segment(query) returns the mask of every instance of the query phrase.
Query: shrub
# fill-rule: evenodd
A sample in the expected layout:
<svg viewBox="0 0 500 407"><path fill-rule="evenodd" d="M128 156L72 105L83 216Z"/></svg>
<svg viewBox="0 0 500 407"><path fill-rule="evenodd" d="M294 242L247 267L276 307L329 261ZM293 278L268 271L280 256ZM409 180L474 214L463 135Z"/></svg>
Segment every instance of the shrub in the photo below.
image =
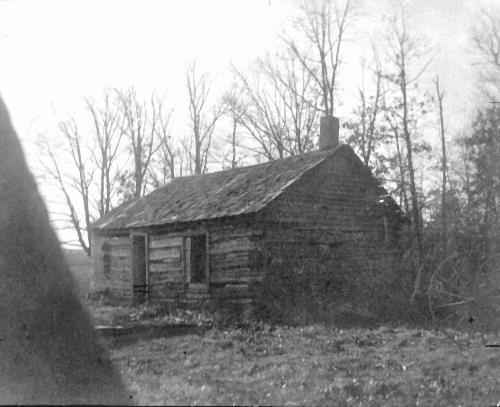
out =
<svg viewBox="0 0 500 407"><path fill-rule="evenodd" d="M402 292L401 287L407 279L407 274L398 275L393 256L372 256L362 255L353 247L345 246L331 250L320 247L308 249L307 253L300 252L291 258L283 258L279 256L272 256L272 261L265 269L264 280L257 292L254 311L255 318L275 323L298 325L319 322L349 324L373 324L380 321L400 317L401 311L406 310L407 294Z"/></svg>
<svg viewBox="0 0 500 407"><path fill-rule="evenodd" d="M219 328L240 327L248 324L249 320L251 317L250 312L251 308L250 304L242 303L238 301L233 301L226 299L215 299L207 303L205 308L207 313L211 315L214 325Z"/></svg>

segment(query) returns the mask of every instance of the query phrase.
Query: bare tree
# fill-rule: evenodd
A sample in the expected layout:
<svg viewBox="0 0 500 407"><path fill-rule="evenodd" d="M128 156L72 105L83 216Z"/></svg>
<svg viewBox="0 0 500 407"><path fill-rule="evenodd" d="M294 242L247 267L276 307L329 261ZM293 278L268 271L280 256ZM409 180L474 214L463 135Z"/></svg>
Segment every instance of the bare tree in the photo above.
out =
<svg viewBox="0 0 500 407"><path fill-rule="evenodd" d="M99 193L96 200L98 215L101 217L110 211L118 180L119 172L116 166L123 133L123 117L120 113L119 106L110 91L105 91L102 106L97 105L93 100L85 99L86 108L90 113L92 118L97 147L96 151L92 150L92 156L98 170L98 184Z"/></svg>
<svg viewBox="0 0 500 407"><path fill-rule="evenodd" d="M166 183L168 179L175 178L177 174L176 167L179 156L179 149L175 144L171 132L171 124L173 113L173 109L168 109L165 105L165 98L156 97L156 104L158 112L158 119L157 124L155 127L155 133L159 144L158 153L155 161L155 165L150 166L149 174L154 186L157 187ZM160 167L160 171L158 171L158 166ZM161 173L161 179L159 176Z"/></svg>
<svg viewBox="0 0 500 407"><path fill-rule="evenodd" d="M56 152L47 138L43 138L41 147L43 147L49 159L49 162L42 161L42 164L47 172L55 182L64 197L65 202L68 208L68 213L65 214L76 232L79 244L89 257L91 253L91 233L90 226L93 219L91 214L90 195L90 191L95 172L97 168L94 161L88 159L91 155L88 151L82 140L83 138L74 119L72 118L60 123L59 128L63 137L64 143L63 150L69 158L71 171L66 168L62 170L60 165L61 161L60 153ZM80 205L83 213L83 219L81 218Z"/></svg>
<svg viewBox="0 0 500 407"><path fill-rule="evenodd" d="M477 63L480 67L479 73L480 81L479 85L488 96L496 101L500 93L500 9L498 8L489 11L482 9L480 12L480 17L472 35L472 41L474 45L474 52L478 59Z"/></svg>
<svg viewBox="0 0 500 407"><path fill-rule="evenodd" d="M123 132L127 137L133 160L133 173L134 185L133 196L136 198L143 195L147 184L146 179L151 161L154 154L158 149L160 145L156 140L157 128L160 118L160 110L158 104L158 100L152 95L148 101L140 100L134 87L124 90L117 90L117 95L120 101L120 105L124 120Z"/></svg>
<svg viewBox="0 0 500 407"><path fill-rule="evenodd" d="M297 59L294 54L288 55L277 55L274 59L274 64L271 59L259 60L260 69L269 79L283 101L284 107L287 114L283 116L288 117L288 136L287 140L289 144L288 149L290 154L301 154L310 150L313 146L313 135L315 128L319 102L319 95L313 85L313 77L309 72Z"/></svg>
<svg viewBox="0 0 500 407"><path fill-rule="evenodd" d="M397 179L398 188L397 188L399 196L399 205L404 207L406 213L409 213L409 205L407 191L407 185L406 176L407 168L406 161L404 158L404 154L400 138L400 130L397 123L395 118L394 118L390 109L386 107L386 103L384 101L384 115L385 119L389 125L393 136L396 148L396 156L398 172L398 181Z"/></svg>
<svg viewBox="0 0 500 407"><path fill-rule="evenodd" d="M415 170L413 156L413 142L410 130L410 118L409 113L411 101L409 95L410 85L419 79L427 69L432 59L425 59L429 52L423 39L410 32L408 28L408 18L404 6L400 5L399 9L395 11L391 19L389 28L390 32L387 38L387 55L392 71L383 76L397 87L400 99L401 111L400 118L403 136L406 147L406 157L410 188L411 208L414 236L416 244L416 257L417 272L414 291L410 302L413 303L420 285L421 275L421 264L423 253L423 239L422 224L415 178ZM417 72L411 72L418 66Z"/></svg>
<svg viewBox="0 0 500 407"><path fill-rule="evenodd" d="M437 75L434 81L437 100L438 104L441 147L442 158L441 161L441 173L442 177L441 196L441 221L442 245L443 255L446 256L447 250L447 205L446 201L447 187L447 173L448 169L447 162L446 144L443 111L443 106L444 92L440 89L439 78Z"/></svg>
<svg viewBox="0 0 500 407"><path fill-rule="evenodd" d="M231 168L235 169L238 165L238 156L237 151L239 146L238 139L238 127L242 127L242 122L245 111L237 94L240 90L237 85L233 85L233 91L229 92L224 96L226 108L226 114L230 120L230 132L226 141L231 147L229 160Z"/></svg>
<svg viewBox="0 0 500 407"><path fill-rule="evenodd" d="M324 0L316 0L312 1L304 1L300 8L300 16L295 23L297 31L305 37L307 44L305 49L300 48L298 41L288 37L283 38L290 49L313 79L321 94L323 112L327 115L332 115L335 107L335 93L337 85L337 75L341 60L341 49L347 29L356 8L353 0L346 0L339 6L340 1Z"/></svg>
<svg viewBox="0 0 500 407"><path fill-rule="evenodd" d="M191 172L196 175L205 173L207 169L208 157L216 125L223 115L225 106L223 101L216 102L210 106L209 102L211 91L209 76L205 73L199 73L195 62L191 62L188 66L186 73L186 82L189 99L189 114L190 136L184 143L184 149L190 157L190 162Z"/></svg>
<svg viewBox="0 0 500 407"><path fill-rule="evenodd" d="M383 93L382 84L382 77L383 75L380 61L377 52L373 48L374 69L370 70L373 76L374 88L371 92L367 87L366 82L366 58L362 59L362 78L361 85L358 89L358 105L354 111L356 118L345 125L353 131L349 141L355 145L358 149L365 165L369 165L374 153L378 146L378 142L382 141L383 135L377 128L378 121L381 109Z"/></svg>
<svg viewBox="0 0 500 407"><path fill-rule="evenodd" d="M233 68L236 77L241 84L242 90L241 103L243 112L241 122L243 126L257 143L262 154L270 160L303 153L311 150L313 146L319 95L314 87L312 78L308 71L297 61L296 57L292 55L277 55L257 60L253 68L253 76L248 76Z"/></svg>
<svg viewBox="0 0 500 407"><path fill-rule="evenodd" d="M242 85L245 99L244 103L244 114L242 118L242 123L244 127L258 144L261 153L266 159L270 160L286 157L288 154L285 149L285 140L288 136L287 132L288 128L286 121L286 115L284 102L276 89L265 85L259 81L252 83L249 78L242 73L235 70L236 75Z"/></svg>

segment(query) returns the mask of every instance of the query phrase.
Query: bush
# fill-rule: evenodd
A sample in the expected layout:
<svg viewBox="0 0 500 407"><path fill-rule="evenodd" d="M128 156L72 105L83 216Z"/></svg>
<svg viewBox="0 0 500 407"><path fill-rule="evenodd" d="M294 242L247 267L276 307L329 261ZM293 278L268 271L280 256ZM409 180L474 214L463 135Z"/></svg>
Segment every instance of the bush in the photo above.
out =
<svg viewBox="0 0 500 407"><path fill-rule="evenodd" d="M439 264L434 266L426 288L426 292L429 310L434 323L444 327L449 326L468 328L474 331L496 331L500 330L500 276L495 255L477 267L472 267L469 253L459 253L455 252Z"/></svg>
<svg viewBox="0 0 500 407"><path fill-rule="evenodd" d="M222 329L240 327L247 325L250 321L251 317L251 305L239 302L240 301L233 301L226 299L216 299L208 302L205 307L206 311L212 318L214 326Z"/></svg>
<svg viewBox="0 0 500 407"><path fill-rule="evenodd" d="M345 247L332 250L319 248L309 249L307 253L298 253L292 258L283 259L279 256L274 256L270 264L266 267L264 280L257 293L254 304L254 314L257 319L277 323L291 325L300 325L318 322L344 324L368 325L397 318L407 309L407 273L397 275L395 259L391 256L368 258L353 247Z"/></svg>

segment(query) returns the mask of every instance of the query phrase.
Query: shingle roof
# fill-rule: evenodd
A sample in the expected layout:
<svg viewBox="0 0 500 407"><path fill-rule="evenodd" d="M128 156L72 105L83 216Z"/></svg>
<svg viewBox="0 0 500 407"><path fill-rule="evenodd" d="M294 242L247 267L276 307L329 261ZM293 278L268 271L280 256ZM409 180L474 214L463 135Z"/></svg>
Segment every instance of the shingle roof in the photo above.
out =
<svg viewBox="0 0 500 407"><path fill-rule="evenodd" d="M93 229L122 229L153 226L184 222L197 221L253 213L263 208L278 196L290 185L299 179L304 173L318 165L326 158L344 151L353 152L348 146L342 145L335 149L324 151L316 151L256 165L201 175L175 178L167 184L145 196L121 205L93 224Z"/></svg>

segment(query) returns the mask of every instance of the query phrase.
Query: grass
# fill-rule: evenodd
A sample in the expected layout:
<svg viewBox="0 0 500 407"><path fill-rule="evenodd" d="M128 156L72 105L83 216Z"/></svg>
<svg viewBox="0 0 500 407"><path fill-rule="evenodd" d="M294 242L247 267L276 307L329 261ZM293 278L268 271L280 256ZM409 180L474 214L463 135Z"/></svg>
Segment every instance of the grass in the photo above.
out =
<svg viewBox="0 0 500 407"><path fill-rule="evenodd" d="M213 323L213 319L207 314L198 311L178 309L169 309L168 307L160 305L140 306L135 307L127 306L123 306L101 305L91 301L86 301L86 305L93 318L95 325L133 325L142 321L163 324L172 324L170 325L182 324L205 325Z"/></svg>
<svg viewBox="0 0 500 407"><path fill-rule="evenodd" d="M495 405L500 399L500 348L485 347L478 336L466 336L456 333L458 340L469 339L460 349L455 342L444 335L427 330L383 327L375 330L361 329L333 329L317 326L302 328L279 327L274 329L263 325L255 329L210 330L203 336L189 336L144 340L133 344L112 349L111 354L130 390L134 401L139 404L226 405L323 405L346 406L482 406ZM489 338L491 342L500 343L500 338Z"/></svg>

